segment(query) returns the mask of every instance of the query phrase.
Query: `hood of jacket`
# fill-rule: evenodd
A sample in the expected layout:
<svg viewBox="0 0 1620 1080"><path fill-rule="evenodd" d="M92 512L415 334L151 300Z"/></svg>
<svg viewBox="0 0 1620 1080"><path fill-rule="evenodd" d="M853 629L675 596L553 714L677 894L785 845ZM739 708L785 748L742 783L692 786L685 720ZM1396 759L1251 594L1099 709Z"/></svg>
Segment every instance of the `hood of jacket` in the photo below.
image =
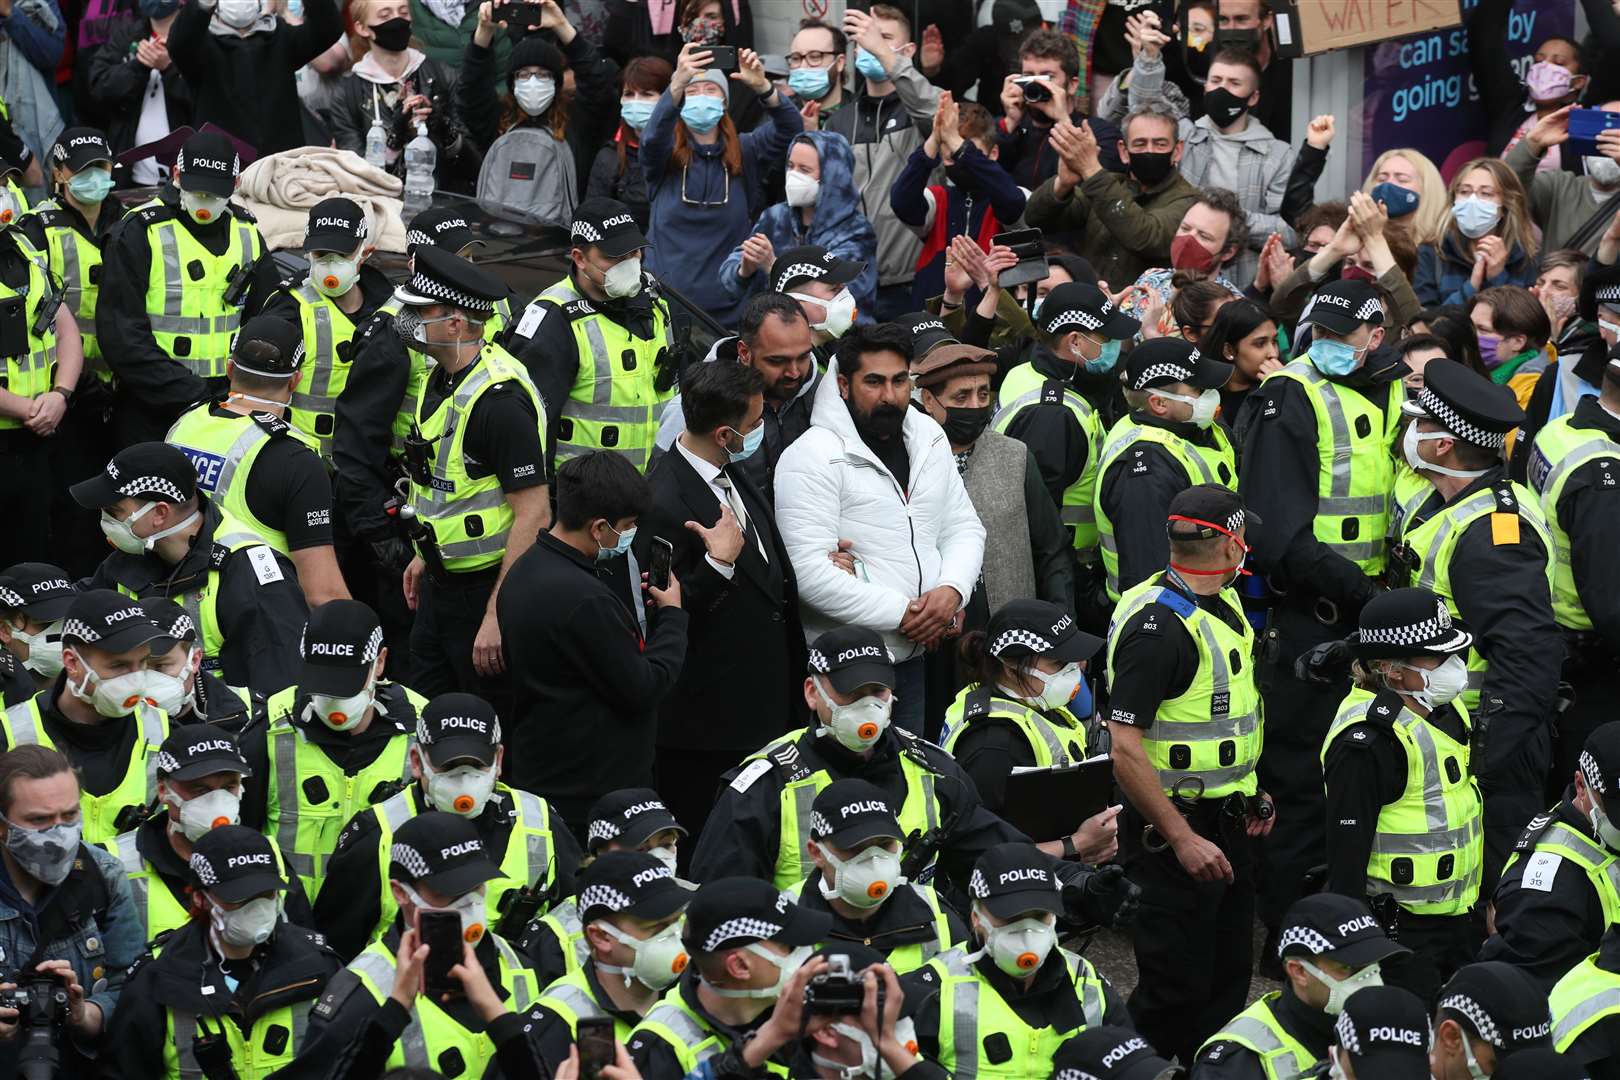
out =
<svg viewBox="0 0 1620 1080"><path fill-rule="evenodd" d="M1242 131L1230 134L1222 133L1216 130L1212 121L1207 115L1199 118L1194 124L1194 133L1189 136L1190 141L1202 141L1216 137L1247 143L1274 142L1279 141L1265 125L1251 115L1248 124Z"/></svg>
<svg viewBox="0 0 1620 1080"><path fill-rule="evenodd" d="M407 63L403 73L397 78L385 71L377 61L375 51L370 52L352 67L351 71L357 77L367 82L383 86L392 86L412 76L427 59L425 54L413 47L407 47L405 52Z"/></svg>
<svg viewBox="0 0 1620 1080"><path fill-rule="evenodd" d="M875 235L871 224L861 212L859 190L854 179L854 155L848 142L842 135L824 130L798 134L789 145L790 154L794 143L807 143L815 149L820 163L820 188L806 242L832 248L843 245L858 245L864 250L875 244ZM796 211L789 207L789 212L796 218Z"/></svg>

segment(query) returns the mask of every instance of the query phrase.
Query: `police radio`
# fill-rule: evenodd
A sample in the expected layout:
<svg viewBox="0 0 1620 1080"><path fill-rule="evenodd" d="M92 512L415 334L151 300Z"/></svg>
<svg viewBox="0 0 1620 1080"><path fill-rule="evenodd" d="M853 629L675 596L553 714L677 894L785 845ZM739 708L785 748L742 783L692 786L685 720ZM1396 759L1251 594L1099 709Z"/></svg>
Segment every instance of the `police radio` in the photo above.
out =
<svg viewBox="0 0 1620 1080"><path fill-rule="evenodd" d="M11 296L0 301L0 357L19 357L27 354L29 338L25 299L20 296Z"/></svg>
<svg viewBox="0 0 1620 1080"><path fill-rule="evenodd" d="M53 327L57 312L63 302L65 294L65 285L58 284L52 291L50 295L41 305L32 328L33 336L42 337Z"/></svg>
<svg viewBox="0 0 1620 1080"><path fill-rule="evenodd" d="M237 307L242 305L252 281L254 264L250 263L236 266L227 278L222 300L226 305Z"/></svg>

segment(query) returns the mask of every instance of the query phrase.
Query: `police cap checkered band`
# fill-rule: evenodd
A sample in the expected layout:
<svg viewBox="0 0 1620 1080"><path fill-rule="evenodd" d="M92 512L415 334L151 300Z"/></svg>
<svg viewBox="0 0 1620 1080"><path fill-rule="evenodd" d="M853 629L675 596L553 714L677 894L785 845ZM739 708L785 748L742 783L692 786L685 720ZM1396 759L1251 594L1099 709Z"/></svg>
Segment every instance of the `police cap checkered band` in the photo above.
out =
<svg viewBox="0 0 1620 1080"><path fill-rule="evenodd" d="M1227 516L1224 525L1183 515L1171 515L1167 520L1167 530L1182 539L1201 538L1208 539L1218 533L1234 537L1245 524L1245 512L1241 509L1237 509ZM1173 529L1176 524L1189 524L1197 527L1190 531Z"/></svg>
<svg viewBox="0 0 1620 1080"><path fill-rule="evenodd" d="M1589 789L1606 796L1612 794L1604 781L1604 777L1596 759L1588 750L1582 749L1578 759L1578 764Z"/></svg>
<svg viewBox="0 0 1620 1080"><path fill-rule="evenodd" d="M394 842L390 850L390 862L399 864L414 881L428 876L432 872L424 856L409 844Z"/></svg>
<svg viewBox="0 0 1620 1080"><path fill-rule="evenodd" d="M188 498L175 483L160 476L140 476L120 485L117 489L122 496L133 497L158 495L171 502L178 503L184 502Z"/></svg>
<svg viewBox="0 0 1620 1080"><path fill-rule="evenodd" d="M192 872L205 887L213 887L219 883L218 875L208 858L201 854L195 852L190 856L189 865Z"/></svg>
<svg viewBox="0 0 1620 1080"><path fill-rule="evenodd" d="M1443 601L1437 601L1435 616L1420 622L1391 627L1358 628L1358 639L1362 645L1380 644L1422 646L1452 635L1452 618Z"/></svg>
<svg viewBox="0 0 1620 1080"><path fill-rule="evenodd" d="M581 912L597 907L605 907L614 912L619 912L631 906L631 898L612 886L601 884L587 886L579 895L578 906Z"/></svg>
<svg viewBox="0 0 1620 1080"><path fill-rule="evenodd" d="M989 648L990 655L999 657L1010 646L1022 646L1037 654L1048 652L1054 648L1054 644L1042 636L1026 630L1014 628L1006 630L993 641Z"/></svg>
<svg viewBox="0 0 1620 1080"><path fill-rule="evenodd" d="M1382 307L1378 299L1373 298L1365 301L1354 317L1361 321L1367 321L1382 314Z"/></svg>
<svg viewBox="0 0 1620 1080"><path fill-rule="evenodd" d="M1058 1071L1055 1075L1055 1080L1101 1080L1093 1074L1077 1068L1065 1068Z"/></svg>
<svg viewBox="0 0 1620 1080"><path fill-rule="evenodd" d="M570 229L571 239L582 240L590 244L598 243L601 239L601 235L591 222L576 219L572 224Z"/></svg>
<svg viewBox="0 0 1620 1080"><path fill-rule="evenodd" d="M70 638L87 643L93 644L101 639L101 635L86 623L76 618L69 618L64 623L62 631L63 638Z"/></svg>
<svg viewBox="0 0 1620 1080"><path fill-rule="evenodd" d="M820 838L830 835L833 830L832 823L820 812L812 811L811 818L811 833L813 837Z"/></svg>
<svg viewBox="0 0 1620 1080"><path fill-rule="evenodd" d="M434 242L433 238L426 233L415 228L407 229L406 236L407 246L432 246Z"/></svg>
<svg viewBox="0 0 1620 1080"><path fill-rule="evenodd" d="M1460 994L1454 994L1440 1000L1438 1008L1442 1011L1453 1011L1465 1017L1474 1028L1476 1033L1480 1038L1499 1050L1506 1047L1501 1032L1496 1023L1484 1008L1470 997Z"/></svg>
<svg viewBox="0 0 1620 1080"><path fill-rule="evenodd" d="M1338 1045L1353 1055L1360 1056L1363 1052L1354 1020L1348 1012L1341 1012L1335 1023L1335 1032L1338 1039Z"/></svg>
<svg viewBox="0 0 1620 1080"><path fill-rule="evenodd" d="M169 751L161 751L157 754L155 769L159 775L172 773L180 768L180 763Z"/></svg>
<svg viewBox="0 0 1620 1080"><path fill-rule="evenodd" d="M591 821L588 827L588 840L593 841L599 840L608 841L621 835L621 830L613 823L603 820Z"/></svg>
<svg viewBox="0 0 1620 1080"><path fill-rule="evenodd" d="M374 663L378 657L384 640L383 631L379 624L372 632L368 638L363 651L363 660L369 663Z"/></svg>
<svg viewBox="0 0 1620 1080"><path fill-rule="evenodd" d="M806 262L796 262L773 274L779 283L796 282L802 280L818 280L829 272L822 264Z"/></svg>
<svg viewBox="0 0 1620 1080"><path fill-rule="evenodd" d="M1448 430L1459 438L1474 445L1490 449L1502 449L1505 445L1507 433L1503 431L1488 431L1478 427L1464 418L1426 385L1419 392L1416 404Z"/></svg>
<svg viewBox="0 0 1620 1080"><path fill-rule="evenodd" d="M1279 958L1290 945L1302 945L1314 955L1322 955L1334 951L1334 946L1323 934L1311 927L1299 926L1292 926L1285 928L1279 938L1278 953Z"/></svg>
<svg viewBox="0 0 1620 1080"><path fill-rule="evenodd" d="M197 636L197 630L195 624L189 615L182 611L176 615L172 624L166 628L167 636L177 639L183 639Z"/></svg>
<svg viewBox="0 0 1620 1080"><path fill-rule="evenodd" d="M0 584L0 604L8 608L23 608L27 602L24 597L4 584Z"/></svg>
<svg viewBox="0 0 1620 1080"><path fill-rule="evenodd" d="M830 664L825 654L818 650L811 648L808 655L808 667L813 671L819 673L827 673L830 669Z"/></svg>
<svg viewBox="0 0 1620 1080"><path fill-rule="evenodd" d="M471 295L424 272L419 268L411 277L406 287L407 291L420 297L450 305L472 312L486 314L495 311L495 302L490 299Z"/></svg>
<svg viewBox="0 0 1620 1080"><path fill-rule="evenodd" d="M1043 329L1049 334L1056 334L1065 327L1076 326L1088 330L1095 330L1103 326L1104 320L1092 315L1088 312L1078 309L1072 309L1059 313L1049 320Z"/></svg>
<svg viewBox="0 0 1620 1080"><path fill-rule="evenodd" d="M1594 299L1600 303L1620 303L1620 282L1599 286L1595 291Z"/></svg>
<svg viewBox="0 0 1620 1080"><path fill-rule="evenodd" d="M988 884L982 872L978 869L974 869L970 878L969 889L971 897L982 899L990 896Z"/></svg>
<svg viewBox="0 0 1620 1080"><path fill-rule="evenodd" d="M755 939L769 939L784 930L784 925L770 922L752 917L740 917L726 921L715 928L706 938L701 951L707 953L712 953L724 948L726 942L740 938Z"/></svg>
<svg viewBox="0 0 1620 1080"><path fill-rule="evenodd" d="M1156 363L1143 370L1128 388L1135 390L1146 389L1150 383L1163 378L1178 382L1184 382L1193 377L1195 370L1194 366L1177 363ZM1198 355L1195 350L1190 358L1195 365Z"/></svg>

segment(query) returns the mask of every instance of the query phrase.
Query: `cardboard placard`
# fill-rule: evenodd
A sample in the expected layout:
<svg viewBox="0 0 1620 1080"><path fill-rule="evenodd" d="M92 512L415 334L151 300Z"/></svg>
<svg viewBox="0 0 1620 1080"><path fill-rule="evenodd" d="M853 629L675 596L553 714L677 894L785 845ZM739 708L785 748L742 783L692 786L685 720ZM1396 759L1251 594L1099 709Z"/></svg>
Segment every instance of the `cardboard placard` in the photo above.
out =
<svg viewBox="0 0 1620 1080"><path fill-rule="evenodd" d="M1462 20L1459 0L1283 0L1273 4L1277 50L1282 57L1297 57L1373 43L1460 25Z"/></svg>

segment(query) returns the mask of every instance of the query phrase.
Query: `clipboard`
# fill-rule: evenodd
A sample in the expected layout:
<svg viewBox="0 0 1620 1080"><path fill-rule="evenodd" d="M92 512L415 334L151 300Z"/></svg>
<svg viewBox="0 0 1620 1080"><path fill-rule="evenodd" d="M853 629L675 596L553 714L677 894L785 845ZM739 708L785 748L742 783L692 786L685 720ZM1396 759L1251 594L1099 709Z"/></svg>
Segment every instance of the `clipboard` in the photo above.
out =
<svg viewBox="0 0 1620 1080"><path fill-rule="evenodd" d="M1007 780L1000 816L1036 842L1045 842L1071 835L1085 820L1101 812L1112 804L1113 778L1111 758L1105 755L1088 759L1071 766L1047 768L1015 768Z"/></svg>

